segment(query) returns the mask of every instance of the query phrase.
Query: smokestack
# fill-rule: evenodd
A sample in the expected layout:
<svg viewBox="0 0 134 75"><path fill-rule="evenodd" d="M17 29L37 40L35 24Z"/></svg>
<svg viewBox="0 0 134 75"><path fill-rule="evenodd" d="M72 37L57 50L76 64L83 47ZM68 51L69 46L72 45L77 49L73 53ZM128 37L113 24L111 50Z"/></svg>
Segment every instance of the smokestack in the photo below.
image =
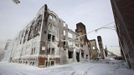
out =
<svg viewBox="0 0 134 75"><path fill-rule="evenodd" d="M100 54L101 58L104 59L105 55L103 45L101 36L97 36L98 44L99 44Z"/></svg>
<svg viewBox="0 0 134 75"><path fill-rule="evenodd" d="M48 7L47 8L47 4L45 4L45 11L47 11Z"/></svg>

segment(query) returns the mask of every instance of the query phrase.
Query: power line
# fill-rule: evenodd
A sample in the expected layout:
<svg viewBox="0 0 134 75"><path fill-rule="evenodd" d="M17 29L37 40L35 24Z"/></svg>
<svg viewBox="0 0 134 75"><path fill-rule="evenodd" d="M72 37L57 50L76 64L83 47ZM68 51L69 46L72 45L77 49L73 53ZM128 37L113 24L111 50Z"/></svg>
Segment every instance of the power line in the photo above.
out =
<svg viewBox="0 0 134 75"><path fill-rule="evenodd" d="M102 26L107 26L113 24L115 22L111 22L105 25Z"/></svg>

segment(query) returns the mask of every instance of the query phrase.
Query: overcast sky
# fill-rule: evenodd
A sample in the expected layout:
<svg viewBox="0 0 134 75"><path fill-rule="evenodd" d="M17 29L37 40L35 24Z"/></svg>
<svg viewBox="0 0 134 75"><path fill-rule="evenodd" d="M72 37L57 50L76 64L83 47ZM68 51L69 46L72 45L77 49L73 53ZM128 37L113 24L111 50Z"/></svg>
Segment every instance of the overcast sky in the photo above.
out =
<svg viewBox="0 0 134 75"><path fill-rule="evenodd" d="M15 38L15 37L19 31L25 27L35 16L39 9L45 4L47 4L49 9L53 11L62 19L67 23L70 29L75 30L76 26L76 23L81 22L83 22L86 26L87 32L91 31L102 26L110 23L115 21L114 20L113 15L111 7L110 0L19 0L22 2L18 5L12 2L12 0L0 0L0 47L4 47L4 44L7 39L11 39ZM118 40L116 32L114 30L106 29L102 29L97 32L93 32L88 34L88 38L90 39L94 39L98 36L96 35L101 35L103 40L104 46L106 45L108 48L108 49L113 51L116 53L120 52L119 51L118 44ZM114 23L110 25L110 26L114 26Z"/></svg>

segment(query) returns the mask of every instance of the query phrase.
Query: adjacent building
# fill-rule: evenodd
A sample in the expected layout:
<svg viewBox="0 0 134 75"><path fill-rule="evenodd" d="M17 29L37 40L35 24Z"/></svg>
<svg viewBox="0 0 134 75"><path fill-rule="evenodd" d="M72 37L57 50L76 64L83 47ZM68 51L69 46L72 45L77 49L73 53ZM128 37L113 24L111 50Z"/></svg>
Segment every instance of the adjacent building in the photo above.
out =
<svg viewBox="0 0 134 75"><path fill-rule="evenodd" d="M79 36L77 37L79 40L79 45L80 43L81 52L80 50L82 58L84 58L89 59L90 57L90 53L91 47L90 49L91 45L90 47L90 42L87 37L86 29L85 25L81 22L80 22L76 24L76 28L75 32L79 34Z"/></svg>
<svg viewBox="0 0 134 75"><path fill-rule="evenodd" d="M96 39L92 39L91 41L90 39L90 49L91 47L90 52L90 59L92 59L96 60L99 56L99 51L97 47Z"/></svg>
<svg viewBox="0 0 134 75"><path fill-rule="evenodd" d="M111 3L113 11L115 21L116 25L116 30L118 35L120 47L121 48L121 52L123 56L127 62L130 68L134 68L134 39L133 41L134 35L134 0L111 0Z"/></svg>
<svg viewBox="0 0 134 75"><path fill-rule="evenodd" d="M98 43L100 52L100 56L103 60L105 57L105 51L103 45L102 39L101 36L97 36Z"/></svg>

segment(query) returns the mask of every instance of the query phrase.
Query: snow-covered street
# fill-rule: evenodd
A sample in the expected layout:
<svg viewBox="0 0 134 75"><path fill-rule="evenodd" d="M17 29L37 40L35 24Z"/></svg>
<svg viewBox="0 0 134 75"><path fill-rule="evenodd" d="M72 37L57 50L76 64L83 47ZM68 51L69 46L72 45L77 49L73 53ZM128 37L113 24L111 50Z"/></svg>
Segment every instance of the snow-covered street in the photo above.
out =
<svg viewBox="0 0 134 75"><path fill-rule="evenodd" d="M7 63L1 62L0 65L0 75L134 75L134 71L127 68L127 66L121 61L110 61L104 60L106 61L93 61L80 63L76 63L65 65L57 65L52 67L46 68L39 68L31 66L19 64Z"/></svg>

